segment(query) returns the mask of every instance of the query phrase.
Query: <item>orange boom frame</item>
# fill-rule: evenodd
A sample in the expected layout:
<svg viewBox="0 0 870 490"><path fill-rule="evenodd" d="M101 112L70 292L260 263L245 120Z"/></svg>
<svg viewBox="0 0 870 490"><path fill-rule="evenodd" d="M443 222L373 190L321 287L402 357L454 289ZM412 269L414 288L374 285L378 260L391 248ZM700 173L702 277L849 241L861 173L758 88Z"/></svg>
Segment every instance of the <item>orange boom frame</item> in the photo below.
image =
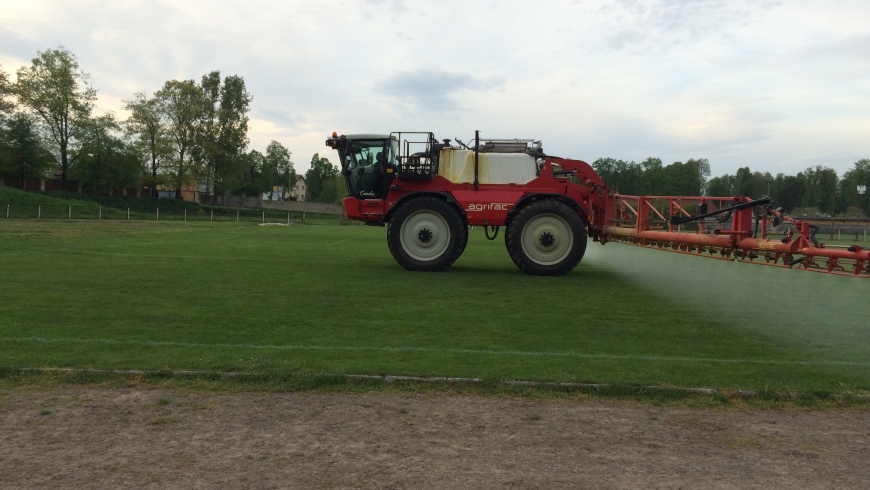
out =
<svg viewBox="0 0 870 490"><path fill-rule="evenodd" d="M746 197L650 196L634 196L613 194L608 201L609 212L601 236L601 242L613 241L687 254L733 261L858 277L870 278L870 252L856 245L840 248L829 248L817 241L814 234L819 230L815 225L786 216L782 211L770 205L770 199L752 200ZM794 228L781 239L768 239L766 231L769 225L777 225L789 222ZM687 208L698 208L694 215Z"/></svg>

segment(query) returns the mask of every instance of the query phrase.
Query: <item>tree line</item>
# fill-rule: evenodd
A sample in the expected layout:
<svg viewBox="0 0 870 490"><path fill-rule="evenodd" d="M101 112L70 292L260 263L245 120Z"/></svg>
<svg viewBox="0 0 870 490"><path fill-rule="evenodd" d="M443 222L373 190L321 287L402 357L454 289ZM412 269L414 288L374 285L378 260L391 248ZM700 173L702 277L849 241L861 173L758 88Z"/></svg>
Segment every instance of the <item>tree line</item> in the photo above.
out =
<svg viewBox="0 0 870 490"><path fill-rule="evenodd" d="M243 77L236 75L222 76L218 70L207 73L199 80L169 80L151 95L140 91L124 102L129 117L121 121L111 112L98 116L94 114L97 91L73 54L62 47L38 52L30 65L18 69L14 82L0 66L0 178L23 187L26 179L43 177L48 169L57 168L60 173L60 188L65 189L68 180L77 180L89 193L110 194L121 188L148 186L155 198L158 186L174 190L178 199L185 186L204 184L213 205L223 192L252 195L271 190L273 186L294 187L297 181L291 152L277 140L270 141L264 153L248 148L248 115L253 96L247 91ZM309 199L334 202L344 196L343 188L334 185L338 171L327 159L315 155L312 161L318 163L317 170L307 172Z"/></svg>
<svg viewBox="0 0 870 490"><path fill-rule="evenodd" d="M728 197L737 195L755 198L770 197L776 205L793 214L815 216L830 216L832 212L839 216L859 217L870 213L870 197L863 199L857 189L859 185L868 185L870 178L870 160L862 159L854 163L853 167L840 176L834 169L816 165L794 175L779 173L775 176L768 172L753 171L748 167L739 168L734 175L727 174L711 178L708 159L690 159L684 163L676 162L666 166L657 158L649 158L641 163L629 162L608 158L600 158L591 165L607 184L621 193L631 195L695 196Z"/></svg>
<svg viewBox="0 0 870 490"><path fill-rule="evenodd" d="M178 198L184 186L204 184L212 203L223 193L255 195L276 186L295 186L296 174L291 152L278 141L271 141L263 153L248 149L248 115L253 98L240 75L221 76L219 70L208 73L199 80L169 80L151 95L140 91L124 102L130 115L122 121L110 112L100 116L93 115L97 92L71 52L62 48L40 51L30 64L17 70L15 82L0 68L0 178L22 186L27 179L42 177L48 169L59 168L61 189L65 189L68 178L77 180L90 192L108 195L121 188L148 186L155 197L158 187L173 189ZM862 159L840 177L834 169L816 165L794 175L762 173L743 166L735 173L710 178L710 162L702 158L664 165L661 159L651 157L639 163L602 157L592 164L604 181L624 194L643 195L728 196L771 197L777 205L794 214L858 216L869 213L870 195L865 203L856 186L869 184L870 160ZM347 193L339 169L325 158L315 154L306 173L307 200L338 203Z"/></svg>

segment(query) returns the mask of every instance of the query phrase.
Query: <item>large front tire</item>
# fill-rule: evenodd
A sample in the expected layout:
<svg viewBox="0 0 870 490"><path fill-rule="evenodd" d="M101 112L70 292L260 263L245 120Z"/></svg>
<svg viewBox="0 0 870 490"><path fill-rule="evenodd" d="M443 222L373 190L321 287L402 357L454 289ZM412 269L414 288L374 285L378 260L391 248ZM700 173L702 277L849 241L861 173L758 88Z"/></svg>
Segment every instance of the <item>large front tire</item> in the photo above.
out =
<svg viewBox="0 0 870 490"><path fill-rule="evenodd" d="M505 243L510 256L520 269L530 275L558 276L566 274L575 268L585 253L587 238L583 221L578 214L565 204L555 200L544 200L535 202L521 209L512 220L505 233Z"/></svg>
<svg viewBox="0 0 870 490"><path fill-rule="evenodd" d="M458 211L447 202L433 197L421 197L403 204L395 213L388 224L387 235L388 246L396 261L405 268L412 271L441 271L449 267L456 261L463 251L468 238L467 227Z"/></svg>

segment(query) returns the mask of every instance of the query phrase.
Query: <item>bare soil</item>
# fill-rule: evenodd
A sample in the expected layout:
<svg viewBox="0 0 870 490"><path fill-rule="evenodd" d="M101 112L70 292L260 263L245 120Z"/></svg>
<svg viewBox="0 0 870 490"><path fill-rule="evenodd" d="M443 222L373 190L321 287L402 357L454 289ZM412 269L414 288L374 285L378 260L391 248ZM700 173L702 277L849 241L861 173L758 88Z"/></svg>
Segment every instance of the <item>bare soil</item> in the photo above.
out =
<svg viewBox="0 0 870 490"><path fill-rule="evenodd" d="M356 394L262 393L204 394L148 388L73 387L46 391L0 390L0 488L650 488L870 488L870 412L858 410L812 412L787 410L666 408L615 401L532 400L493 396Z"/></svg>

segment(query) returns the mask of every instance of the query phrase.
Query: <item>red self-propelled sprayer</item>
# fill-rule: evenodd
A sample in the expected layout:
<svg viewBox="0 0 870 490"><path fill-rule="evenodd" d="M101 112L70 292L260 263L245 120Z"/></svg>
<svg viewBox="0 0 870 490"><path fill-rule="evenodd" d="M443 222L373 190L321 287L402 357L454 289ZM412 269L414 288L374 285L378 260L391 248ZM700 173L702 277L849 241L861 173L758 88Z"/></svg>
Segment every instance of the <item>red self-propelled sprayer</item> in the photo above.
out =
<svg viewBox="0 0 870 490"><path fill-rule="evenodd" d="M387 242L393 257L407 270L436 271L448 268L465 251L469 226L482 226L487 237L494 240L503 226L507 251L520 270L536 275L562 275L574 269L584 255L588 236L598 243L617 242L713 258L858 277L870 277L870 252L856 245L841 249L826 248L815 239L816 225L790 218L768 198L689 196L630 196L613 193L587 162L546 155L539 141L528 139L481 139L477 131L473 142L438 140L429 132L396 132L389 134L332 135L325 144L338 151L349 195L343 202L347 216L370 225L387 226ZM768 239L768 226L792 225L781 239Z"/></svg>

